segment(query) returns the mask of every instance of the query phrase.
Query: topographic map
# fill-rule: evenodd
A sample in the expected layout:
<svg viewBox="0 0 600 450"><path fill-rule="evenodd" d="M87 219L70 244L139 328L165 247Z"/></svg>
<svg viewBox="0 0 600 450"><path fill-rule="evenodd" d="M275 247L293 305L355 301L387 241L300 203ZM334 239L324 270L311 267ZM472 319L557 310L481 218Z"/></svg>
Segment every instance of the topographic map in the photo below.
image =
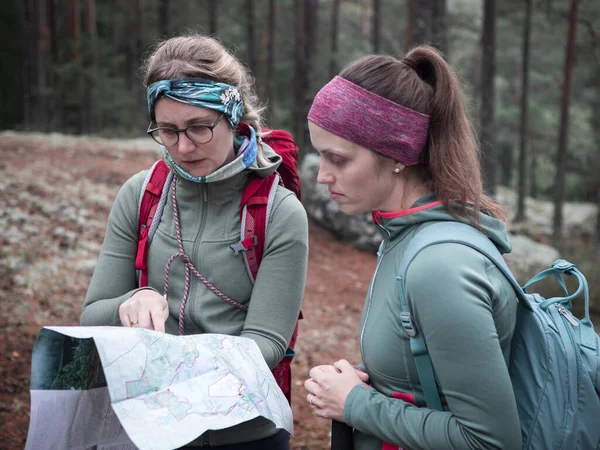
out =
<svg viewBox="0 0 600 450"><path fill-rule="evenodd" d="M31 384L32 406L27 448L112 449L172 449L185 445L207 431L226 428L263 416L293 434L292 412L288 403L275 381L255 342L246 338L213 334L177 336L142 329L115 327L45 327L39 334L32 359L32 377ZM65 414L55 414L58 406Z"/></svg>

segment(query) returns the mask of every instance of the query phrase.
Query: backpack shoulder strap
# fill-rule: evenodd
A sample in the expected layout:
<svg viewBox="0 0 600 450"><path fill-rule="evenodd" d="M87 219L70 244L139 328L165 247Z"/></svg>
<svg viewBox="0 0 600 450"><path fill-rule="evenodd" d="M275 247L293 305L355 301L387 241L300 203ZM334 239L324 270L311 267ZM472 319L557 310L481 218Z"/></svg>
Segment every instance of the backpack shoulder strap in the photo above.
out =
<svg viewBox="0 0 600 450"><path fill-rule="evenodd" d="M139 202L138 215L138 245L135 263L136 270L140 272L139 286L142 287L148 284L147 262L148 256L148 249L157 226L165 203L168 189L164 189L165 185L169 186L173 176L164 162L165 161L158 160L149 171L143 184Z"/></svg>
<svg viewBox="0 0 600 450"><path fill-rule="evenodd" d="M409 243L400 263L397 277L397 281L401 305L401 319L402 325L410 338L410 345L427 405L430 409L443 410L435 379L435 374L423 335L416 328L413 322L407 299L405 287L407 271L414 258L424 249L432 245L444 243L455 243L468 246L480 252L495 264L512 285L519 301L531 311L532 307L523 290L519 285L497 248L487 237L469 225L456 222L439 222L428 226L418 231Z"/></svg>
<svg viewBox="0 0 600 450"><path fill-rule="evenodd" d="M271 214L277 187L280 181L279 175L275 173L265 178L256 177L248 184L244 190L240 207L241 223L241 233L240 242L231 246L235 253L243 252L243 259L250 279L254 284L263 255L266 238L266 232Z"/></svg>

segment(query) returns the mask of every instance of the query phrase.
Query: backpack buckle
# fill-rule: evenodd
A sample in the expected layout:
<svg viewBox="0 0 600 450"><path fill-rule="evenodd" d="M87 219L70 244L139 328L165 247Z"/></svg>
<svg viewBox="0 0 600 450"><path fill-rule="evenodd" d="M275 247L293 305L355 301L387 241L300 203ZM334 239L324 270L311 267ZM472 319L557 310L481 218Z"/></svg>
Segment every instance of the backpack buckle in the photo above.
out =
<svg viewBox="0 0 600 450"><path fill-rule="evenodd" d="M416 330L413 325L411 317L411 314L408 312L401 312L400 315L401 322L402 326L408 335L410 337L414 337L416 334Z"/></svg>
<svg viewBox="0 0 600 450"><path fill-rule="evenodd" d="M245 252L258 244L258 239L256 235L254 235L249 238L240 241L234 244L230 245L230 247L234 252L235 255L237 255L241 252Z"/></svg>
<svg viewBox="0 0 600 450"><path fill-rule="evenodd" d="M575 264L569 262L563 259L558 259L552 264L552 268L561 272L566 272L576 267Z"/></svg>

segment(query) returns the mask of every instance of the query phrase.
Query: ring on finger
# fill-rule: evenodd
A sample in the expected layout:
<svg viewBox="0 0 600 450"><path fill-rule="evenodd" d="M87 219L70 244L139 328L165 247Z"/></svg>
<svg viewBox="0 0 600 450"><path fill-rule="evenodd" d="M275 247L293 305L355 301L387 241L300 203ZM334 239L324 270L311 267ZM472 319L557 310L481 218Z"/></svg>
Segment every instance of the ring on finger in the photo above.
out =
<svg viewBox="0 0 600 450"><path fill-rule="evenodd" d="M315 396L315 395L311 393L309 399L309 403L310 405L314 405L313 401Z"/></svg>
<svg viewBox="0 0 600 450"><path fill-rule="evenodd" d="M130 326L132 327L138 324L138 320L137 319L131 320L130 318Z"/></svg>

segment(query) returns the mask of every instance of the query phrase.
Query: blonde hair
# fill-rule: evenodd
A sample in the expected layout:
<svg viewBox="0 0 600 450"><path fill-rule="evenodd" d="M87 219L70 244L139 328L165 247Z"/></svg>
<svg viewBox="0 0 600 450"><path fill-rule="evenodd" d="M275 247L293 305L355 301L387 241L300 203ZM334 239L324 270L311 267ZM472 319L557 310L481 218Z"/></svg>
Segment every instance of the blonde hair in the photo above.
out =
<svg viewBox="0 0 600 450"><path fill-rule="evenodd" d="M254 78L241 62L237 59L215 38L199 34L192 34L185 36L179 36L158 42L150 55L144 62L142 68L145 88L157 81L188 77L203 78L236 86L242 95L244 111L241 121L255 129L257 136L261 136L262 116L263 107L260 102L254 88ZM259 163L264 166L266 161L259 144Z"/></svg>

